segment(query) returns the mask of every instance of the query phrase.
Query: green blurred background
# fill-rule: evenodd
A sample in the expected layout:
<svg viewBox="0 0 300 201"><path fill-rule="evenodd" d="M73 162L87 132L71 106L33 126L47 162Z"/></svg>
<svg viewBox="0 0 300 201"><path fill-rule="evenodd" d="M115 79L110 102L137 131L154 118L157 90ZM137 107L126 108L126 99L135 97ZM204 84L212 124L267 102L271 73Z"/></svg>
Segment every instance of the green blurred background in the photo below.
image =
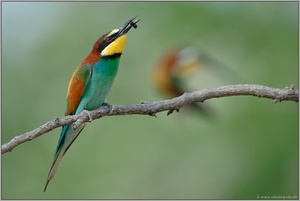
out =
<svg viewBox="0 0 300 201"><path fill-rule="evenodd" d="M114 2L82 2L24 3L2 2L2 144L7 142L15 136L34 129L57 116L62 117L65 111L65 98L69 80L74 70L90 51L93 44L100 36L114 28L118 28L127 20L137 15L141 20L138 24L138 29L129 31L126 48L121 60L119 72L107 100L111 104L134 104L143 101L157 101L163 99L154 89L150 77L158 58L168 49L180 44L187 43L205 50L224 63L243 79L221 79L222 76L212 74L210 79L196 79L192 90L199 90L205 87L247 83L283 88L292 84L298 89L298 2ZM298 104L291 102L273 104L272 100L243 96L209 100L204 103L213 108L216 118L209 120L196 113L175 113L167 117L166 112L157 114L157 118L146 116L129 116L107 117L94 121L87 126L65 156L54 179L50 183L45 194L43 190L61 129L56 129L32 141L22 144L9 153L2 155L2 199L255 199L259 196L298 196Z"/></svg>

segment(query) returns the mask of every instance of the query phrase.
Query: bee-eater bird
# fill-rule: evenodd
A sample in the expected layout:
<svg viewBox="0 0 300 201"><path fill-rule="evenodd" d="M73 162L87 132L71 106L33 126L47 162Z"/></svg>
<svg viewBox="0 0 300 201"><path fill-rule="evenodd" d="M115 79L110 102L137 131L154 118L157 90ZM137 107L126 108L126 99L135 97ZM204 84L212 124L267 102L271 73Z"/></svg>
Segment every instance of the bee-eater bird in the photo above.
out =
<svg viewBox="0 0 300 201"><path fill-rule="evenodd" d="M152 76L152 80L153 84L157 90L160 94L167 98L173 98L181 95L186 92L190 92L185 82L197 71L205 66L223 66L215 60L213 58L203 51L200 51L192 47L188 46L182 46L184 47L175 48L171 50L166 52L160 59L157 63L153 71ZM212 112L210 108L206 107L202 104L197 103L193 103L189 105L189 109L195 109L200 112L206 116L210 116Z"/></svg>
<svg viewBox="0 0 300 201"><path fill-rule="evenodd" d="M98 108L103 104L115 78L117 73L121 55L125 47L126 41L126 34L132 27L136 28L138 20L135 17L127 21L121 28L110 31L99 38L95 43L90 53L79 65L73 74L69 83L67 95L67 110L65 115L73 115L81 113L83 111L90 111ZM54 177L60 162L62 158L71 145L75 140L83 129L85 125L84 124L74 130L71 125L63 126L56 149L53 162L49 172L44 191L45 192L50 180Z"/></svg>

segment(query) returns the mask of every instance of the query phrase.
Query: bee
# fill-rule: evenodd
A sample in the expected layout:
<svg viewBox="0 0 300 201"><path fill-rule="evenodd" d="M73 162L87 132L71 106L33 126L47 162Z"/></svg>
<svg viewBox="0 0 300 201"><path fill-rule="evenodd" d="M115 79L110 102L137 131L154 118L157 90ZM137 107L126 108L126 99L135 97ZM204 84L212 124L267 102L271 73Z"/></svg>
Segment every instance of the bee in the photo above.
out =
<svg viewBox="0 0 300 201"><path fill-rule="evenodd" d="M136 29L137 28L137 24L136 23L140 21L140 19L134 22L133 20L130 24L131 26Z"/></svg>

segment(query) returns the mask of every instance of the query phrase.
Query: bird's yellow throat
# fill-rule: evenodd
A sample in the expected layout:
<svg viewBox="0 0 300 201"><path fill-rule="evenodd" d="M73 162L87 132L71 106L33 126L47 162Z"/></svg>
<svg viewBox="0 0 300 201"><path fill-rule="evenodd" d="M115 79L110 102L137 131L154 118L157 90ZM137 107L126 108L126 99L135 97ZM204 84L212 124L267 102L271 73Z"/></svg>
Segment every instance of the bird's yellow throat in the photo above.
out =
<svg viewBox="0 0 300 201"><path fill-rule="evenodd" d="M124 35L118 38L109 45L101 52L101 56L110 56L115 54L122 53L125 47L126 43L126 35Z"/></svg>

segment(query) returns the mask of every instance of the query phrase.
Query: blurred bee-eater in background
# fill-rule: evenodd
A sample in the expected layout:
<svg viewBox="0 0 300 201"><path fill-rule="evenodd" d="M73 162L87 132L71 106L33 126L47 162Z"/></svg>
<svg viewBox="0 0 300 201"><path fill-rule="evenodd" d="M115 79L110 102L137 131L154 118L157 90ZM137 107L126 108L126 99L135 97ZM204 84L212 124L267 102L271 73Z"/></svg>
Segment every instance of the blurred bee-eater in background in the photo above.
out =
<svg viewBox="0 0 300 201"><path fill-rule="evenodd" d="M203 68L222 68L224 65L220 63L207 53L194 48L189 46L185 46L167 51L160 59L156 65L152 75L152 81L155 87L160 94L166 98L173 98L181 95L186 92L190 92L191 90L186 84L187 80L199 70ZM189 105L189 108L199 111L207 117L211 115L212 109L202 103L193 103ZM198 89L200 90L201 85Z"/></svg>

